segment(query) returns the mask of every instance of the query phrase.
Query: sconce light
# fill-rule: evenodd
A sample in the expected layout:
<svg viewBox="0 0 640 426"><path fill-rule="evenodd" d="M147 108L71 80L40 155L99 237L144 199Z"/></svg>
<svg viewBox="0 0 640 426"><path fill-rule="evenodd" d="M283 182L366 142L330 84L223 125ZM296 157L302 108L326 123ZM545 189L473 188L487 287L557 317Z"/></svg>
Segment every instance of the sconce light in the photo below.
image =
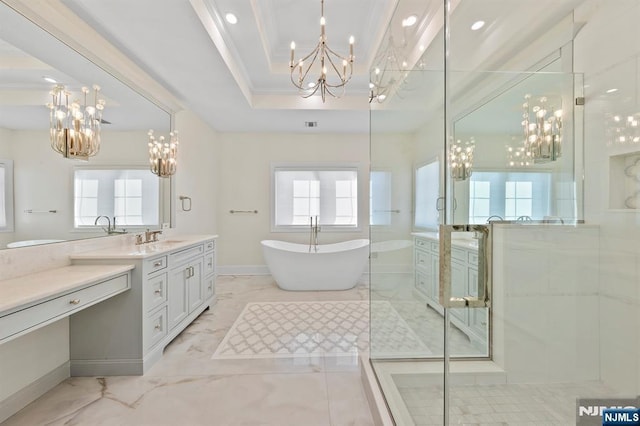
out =
<svg viewBox="0 0 640 426"><path fill-rule="evenodd" d="M475 142L474 138L471 138L463 143L459 140L451 144L449 155L449 164L452 178L457 181L467 180L472 175L473 156L475 148Z"/></svg>
<svg viewBox="0 0 640 426"><path fill-rule="evenodd" d="M540 97L538 101L540 105L532 105L531 95L525 95L525 102L523 105L523 119L522 123L524 134L524 145L525 151L529 153L534 163L542 163L554 161L561 156L562 138L562 109L554 110L547 107L547 97Z"/></svg>
<svg viewBox="0 0 640 426"><path fill-rule="evenodd" d="M165 142L165 136L160 136L159 140L154 137L153 130L149 130L148 134L149 138L148 147L149 145L149 153L150 169L152 172L160 177L169 177L176 173L177 162L176 158L179 141L178 140L178 132L174 130L169 135L169 142Z"/></svg>
<svg viewBox="0 0 640 426"><path fill-rule="evenodd" d="M104 99L98 99L99 86L93 85L94 99L93 105L87 104L87 96L90 91L87 87L83 87L84 102L82 106L78 100L69 101L71 93L65 90L64 85L56 85L50 93L52 97L52 102L46 105L50 108L50 139L52 148L66 158L85 160L99 152L102 115L105 103Z"/></svg>

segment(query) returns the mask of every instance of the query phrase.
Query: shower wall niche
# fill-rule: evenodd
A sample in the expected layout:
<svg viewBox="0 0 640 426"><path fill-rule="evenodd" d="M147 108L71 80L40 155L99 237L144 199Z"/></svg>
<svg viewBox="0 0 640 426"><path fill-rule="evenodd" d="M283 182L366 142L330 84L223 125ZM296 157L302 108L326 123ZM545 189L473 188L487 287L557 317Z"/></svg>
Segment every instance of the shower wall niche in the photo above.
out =
<svg viewBox="0 0 640 426"><path fill-rule="evenodd" d="M609 192L610 196L609 203L609 208L615 210L640 210L640 151L633 152L609 157Z"/></svg>

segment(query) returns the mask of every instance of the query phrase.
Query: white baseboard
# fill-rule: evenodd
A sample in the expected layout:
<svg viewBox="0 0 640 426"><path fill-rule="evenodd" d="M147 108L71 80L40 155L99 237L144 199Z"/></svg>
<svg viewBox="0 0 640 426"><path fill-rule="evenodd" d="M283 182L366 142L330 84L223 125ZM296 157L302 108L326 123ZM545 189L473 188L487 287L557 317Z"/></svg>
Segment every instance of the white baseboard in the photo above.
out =
<svg viewBox="0 0 640 426"><path fill-rule="evenodd" d="M47 392L66 379L70 377L70 363L67 361L36 380L17 392L0 402L0 424L29 404Z"/></svg>
<svg viewBox="0 0 640 426"><path fill-rule="evenodd" d="M232 265L222 266L218 265L216 269L218 275L270 275L269 268L265 265Z"/></svg>

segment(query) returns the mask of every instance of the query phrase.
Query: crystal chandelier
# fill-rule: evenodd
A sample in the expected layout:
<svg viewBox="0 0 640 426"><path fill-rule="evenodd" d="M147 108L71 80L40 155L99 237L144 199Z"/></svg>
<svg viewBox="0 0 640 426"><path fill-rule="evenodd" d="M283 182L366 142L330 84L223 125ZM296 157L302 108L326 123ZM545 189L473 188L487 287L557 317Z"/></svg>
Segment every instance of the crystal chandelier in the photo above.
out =
<svg viewBox="0 0 640 426"><path fill-rule="evenodd" d="M523 104L522 125L524 133L524 143L525 153L530 156L534 163L542 163L554 161L561 156L562 138L562 109L554 110L548 107L546 97L539 97L539 105L532 105L531 95L525 95L525 103Z"/></svg>
<svg viewBox="0 0 640 426"><path fill-rule="evenodd" d="M153 130L149 130L148 134L149 138L148 147L149 145L149 154L150 168L152 172L160 177L169 177L175 174L177 163L176 159L178 146L179 144L177 131L170 132L169 137L169 142L165 142L165 137L161 136L157 140L153 134Z"/></svg>
<svg viewBox="0 0 640 426"><path fill-rule="evenodd" d="M89 105L87 99L90 90L86 87L81 88L84 98L82 106L78 100L69 101L71 93L65 90L64 85L56 85L50 93L53 101L47 105L50 109L50 139L52 148L66 158L85 160L99 152L100 146L100 136L102 117L105 101L97 98L101 87L93 85L94 97L93 105Z"/></svg>
<svg viewBox="0 0 640 426"><path fill-rule="evenodd" d="M459 140L451 144L449 155L449 162L451 177L456 181L462 181L467 179L472 175L473 156L475 148L475 142L474 138L471 138L463 143Z"/></svg>
<svg viewBox="0 0 640 426"><path fill-rule="evenodd" d="M321 0L321 15L320 22L321 32L318 44L310 53L298 61L294 61L295 51L295 42L291 42L290 72L292 84L297 87L300 94L303 98L308 98L319 91L324 104L327 94L337 98L345 94L345 86L352 78L354 57L353 53L354 37L349 37L349 53L348 57L341 56L328 47L325 31L324 0ZM334 89L340 89L339 93L335 93ZM318 75L317 79L312 75Z"/></svg>

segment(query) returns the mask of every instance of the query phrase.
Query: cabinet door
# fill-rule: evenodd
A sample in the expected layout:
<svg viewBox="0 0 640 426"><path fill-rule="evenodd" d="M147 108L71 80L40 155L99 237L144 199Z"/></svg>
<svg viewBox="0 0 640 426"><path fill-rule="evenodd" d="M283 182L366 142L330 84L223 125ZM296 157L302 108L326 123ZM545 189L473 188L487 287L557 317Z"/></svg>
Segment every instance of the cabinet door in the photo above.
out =
<svg viewBox="0 0 640 426"><path fill-rule="evenodd" d="M188 315L188 307L187 288L190 272L188 265L184 265L171 270L169 278L168 295L168 328L171 329L173 328Z"/></svg>
<svg viewBox="0 0 640 426"><path fill-rule="evenodd" d="M203 264L203 259L201 258L189 264L191 268L191 275L188 279L188 299L189 313L193 312L198 307L203 303L204 299Z"/></svg>

